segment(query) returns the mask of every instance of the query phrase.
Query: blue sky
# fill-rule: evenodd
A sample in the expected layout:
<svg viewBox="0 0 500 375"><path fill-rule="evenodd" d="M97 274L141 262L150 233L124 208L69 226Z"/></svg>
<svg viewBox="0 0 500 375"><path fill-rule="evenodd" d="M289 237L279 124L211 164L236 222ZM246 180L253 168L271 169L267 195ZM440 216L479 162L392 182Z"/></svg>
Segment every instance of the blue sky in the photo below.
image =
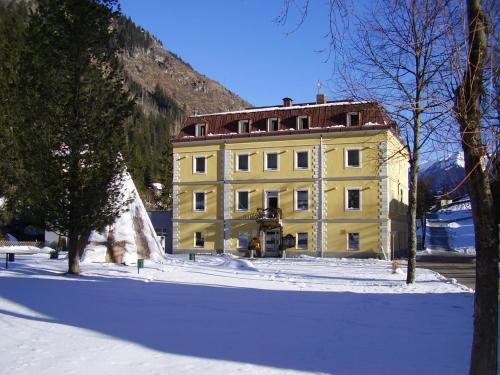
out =
<svg viewBox="0 0 500 375"><path fill-rule="evenodd" d="M327 7L321 2L314 2L306 21L298 30L290 34L297 24L297 12L293 12L291 17L285 26L278 25L274 20L279 16L283 5L282 0L186 0L182 1L142 0L121 0L122 11L163 42L166 49L174 52L191 65L199 72L217 81L256 106L279 104L284 96L288 96L299 102L314 101L317 90L316 85L318 81L328 83L332 77L334 59L327 60L329 54L317 52L328 48L328 39L324 37L328 31ZM334 92L324 89L328 97L338 99Z"/></svg>

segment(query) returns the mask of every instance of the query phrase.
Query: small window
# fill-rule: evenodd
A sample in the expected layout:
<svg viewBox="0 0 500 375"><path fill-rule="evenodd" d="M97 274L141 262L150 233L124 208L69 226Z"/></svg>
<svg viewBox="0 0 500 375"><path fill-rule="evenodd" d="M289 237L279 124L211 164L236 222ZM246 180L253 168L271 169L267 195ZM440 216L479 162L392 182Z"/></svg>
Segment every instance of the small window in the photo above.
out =
<svg viewBox="0 0 500 375"><path fill-rule="evenodd" d="M346 152L346 166L349 167L353 168L357 168L361 167L361 153L359 149L347 149Z"/></svg>
<svg viewBox="0 0 500 375"><path fill-rule="evenodd" d="M309 167L309 156L308 158L309 152L307 151L297 151L295 154L295 158L296 166L295 164L296 169L308 169Z"/></svg>
<svg viewBox="0 0 500 375"><path fill-rule="evenodd" d="M195 232L195 247L203 248L204 246L205 240L202 232Z"/></svg>
<svg viewBox="0 0 500 375"><path fill-rule="evenodd" d="M266 153L265 156L265 170L271 170L273 171L278 170L278 153Z"/></svg>
<svg viewBox="0 0 500 375"><path fill-rule="evenodd" d="M269 118L267 122L267 131L269 132L278 131L278 118Z"/></svg>
<svg viewBox="0 0 500 375"><path fill-rule="evenodd" d="M236 204L237 202L236 209L238 211L248 211L249 209L249 192L247 191L237 191L236 194Z"/></svg>
<svg viewBox="0 0 500 375"><path fill-rule="evenodd" d="M297 233L296 244L296 248L299 249L307 249L308 247L308 233L306 232L300 232L302 233Z"/></svg>
<svg viewBox="0 0 500 375"><path fill-rule="evenodd" d="M205 192L194 192L194 211L205 211L205 200L206 196Z"/></svg>
<svg viewBox="0 0 500 375"><path fill-rule="evenodd" d="M297 117L297 129L300 130L305 129L309 129L309 117L307 116L301 116Z"/></svg>
<svg viewBox="0 0 500 375"><path fill-rule="evenodd" d="M250 121L248 120L240 120L238 124L238 131L240 134L243 133L250 133Z"/></svg>
<svg viewBox="0 0 500 375"><path fill-rule="evenodd" d="M309 208L309 191L307 190L296 190L296 205L295 209L298 211L307 211Z"/></svg>
<svg viewBox="0 0 500 375"><path fill-rule="evenodd" d="M238 248L243 249L248 249L248 233L246 232L239 232L238 239Z"/></svg>
<svg viewBox="0 0 500 375"><path fill-rule="evenodd" d="M346 196L346 209L349 210L360 210L361 204L361 192L359 188L354 188L356 189L347 189Z"/></svg>
<svg viewBox="0 0 500 375"><path fill-rule="evenodd" d="M195 156L194 159L194 173L201 174L205 174L206 172L206 157L204 156Z"/></svg>
<svg viewBox="0 0 500 375"><path fill-rule="evenodd" d="M201 124L196 124L196 128L195 135L199 137L203 137L206 136L206 131L207 125L204 123L199 123Z"/></svg>
<svg viewBox="0 0 500 375"><path fill-rule="evenodd" d="M347 113L347 126L359 126L360 124L360 116L359 112L349 112L351 113Z"/></svg>
<svg viewBox="0 0 500 375"><path fill-rule="evenodd" d="M238 154L237 157L236 166L237 171L249 172L249 155L247 154Z"/></svg>
<svg viewBox="0 0 500 375"><path fill-rule="evenodd" d="M360 248L360 240L359 233L348 233L348 250L359 250Z"/></svg>

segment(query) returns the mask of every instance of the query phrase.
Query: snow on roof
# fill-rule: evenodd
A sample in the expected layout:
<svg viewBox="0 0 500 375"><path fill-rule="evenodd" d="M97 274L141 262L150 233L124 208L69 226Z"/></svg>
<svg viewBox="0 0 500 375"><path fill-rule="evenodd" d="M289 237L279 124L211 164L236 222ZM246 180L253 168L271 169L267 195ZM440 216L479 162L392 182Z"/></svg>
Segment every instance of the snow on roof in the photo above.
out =
<svg viewBox="0 0 500 375"><path fill-rule="evenodd" d="M296 105L288 107L281 106L267 107L261 107L252 109L248 109L233 111L213 113L193 115L189 117L202 117L220 115L222 115L248 113L271 111L287 110L302 109L313 108L333 106L344 105L363 104L372 103L368 101L338 101L336 102L330 102L323 104L309 103Z"/></svg>

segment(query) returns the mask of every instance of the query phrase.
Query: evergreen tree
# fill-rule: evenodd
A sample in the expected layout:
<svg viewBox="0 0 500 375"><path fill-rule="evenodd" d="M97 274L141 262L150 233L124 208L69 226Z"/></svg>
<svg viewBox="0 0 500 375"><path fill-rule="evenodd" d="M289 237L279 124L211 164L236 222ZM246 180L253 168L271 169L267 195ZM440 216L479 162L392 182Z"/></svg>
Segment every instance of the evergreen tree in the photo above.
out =
<svg viewBox="0 0 500 375"><path fill-rule="evenodd" d="M19 70L24 42L25 28L26 30L27 9L23 3L17 4L13 3L5 6L0 5L0 197L8 193L15 182L15 172L18 166L16 153L17 149L14 129L16 121L18 120L20 102L17 96L19 84Z"/></svg>
<svg viewBox="0 0 500 375"><path fill-rule="evenodd" d="M119 156L124 144L124 122L131 112L132 103L127 93L123 91L123 79L117 57L118 52L114 24L119 14L116 0L41 0L30 16L26 36L26 49L22 60L20 94L23 115L18 126L22 166L15 195L17 204L23 209L28 209L45 223L46 227L67 236L69 240L69 273L76 274L80 273L79 258L82 242L92 230L102 230L122 211L120 185L124 167L123 158Z"/></svg>

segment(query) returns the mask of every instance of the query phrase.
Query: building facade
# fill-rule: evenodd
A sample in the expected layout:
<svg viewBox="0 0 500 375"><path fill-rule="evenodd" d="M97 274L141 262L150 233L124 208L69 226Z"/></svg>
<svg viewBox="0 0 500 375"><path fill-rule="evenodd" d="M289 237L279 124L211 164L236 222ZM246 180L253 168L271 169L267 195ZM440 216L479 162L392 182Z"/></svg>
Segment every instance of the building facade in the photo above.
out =
<svg viewBox="0 0 500 375"><path fill-rule="evenodd" d="M173 252L230 252L243 255L252 239L257 239L265 256L277 256L285 246L283 238L290 234L293 238L286 254L307 254L313 256L345 256L391 258L392 254L405 249L407 236L408 162L407 152L395 123L391 122L378 103L346 101L327 102L321 93L316 102L296 105L288 98L284 99L283 105L230 112L190 116L173 141Z"/></svg>

